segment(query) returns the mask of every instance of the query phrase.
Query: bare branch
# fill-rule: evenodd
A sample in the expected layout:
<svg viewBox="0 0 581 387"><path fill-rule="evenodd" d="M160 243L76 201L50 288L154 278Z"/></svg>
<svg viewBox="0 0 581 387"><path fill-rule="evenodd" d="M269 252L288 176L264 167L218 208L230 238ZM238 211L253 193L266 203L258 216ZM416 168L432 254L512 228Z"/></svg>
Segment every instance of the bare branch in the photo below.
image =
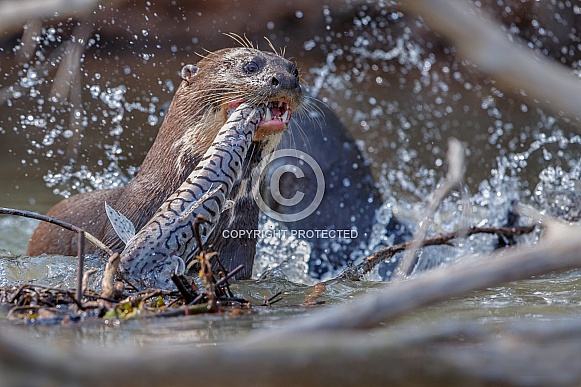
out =
<svg viewBox="0 0 581 387"><path fill-rule="evenodd" d="M422 16L433 29L444 36L458 48L460 54L477 65L479 69L505 87L513 86L524 91L526 98L535 103L539 101L547 107L557 113L563 113L572 118L579 119L581 112L581 80L572 74L569 69L558 63L542 56L517 41L510 41L502 26L481 13L479 9L464 0L402 0L406 7L412 12Z"/></svg>
<svg viewBox="0 0 581 387"><path fill-rule="evenodd" d="M82 229L70 223L57 219L53 217L29 211L14 209L0 207L0 214L19 216L30 218L46 222L57 225L64 228L77 233L83 232L85 234L85 238L96 247L101 249L107 253L107 254L112 255L113 251L97 238L91 234L86 232Z"/></svg>
<svg viewBox="0 0 581 387"><path fill-rule="evenodd" d="M101 287L102 289L100 296L107 298L115 298L115 284L114 282L115 278L115 274L117 273L120 260L120 255L117 253L112 254L108 260L103 274Z"/></svg>
<svg viewBox="0 0 581 387"><path fill-rule="evenodd" d="M426 238L421 243L421 247L440 245L449 245L454 239L479 234L491 234L499 236L510 237L531 233L535 230L535 226L513 227L480 227L472 226L466 231L461 229L445 234L441 234ZM385 247L367 257L360 263L355 266L345 269L337 278L359 281L380 263L388 260L397 254L410 249L413 241L411 241Z"/></svg>

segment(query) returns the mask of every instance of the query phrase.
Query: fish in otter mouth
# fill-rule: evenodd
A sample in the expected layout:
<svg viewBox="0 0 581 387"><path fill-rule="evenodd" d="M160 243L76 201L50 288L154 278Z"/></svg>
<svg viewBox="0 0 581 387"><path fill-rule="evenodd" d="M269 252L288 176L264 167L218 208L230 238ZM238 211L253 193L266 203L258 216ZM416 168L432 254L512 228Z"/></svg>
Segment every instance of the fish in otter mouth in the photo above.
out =
<svg viewBox="0 0 581 387"><path fill-rule="evenodd" d="M199 164L174 193L167 199L149 222L134 236L125 241L126 246L121 255L121 268L133 278L150 287L173 288L173 283L170 278L172 272L184 273L186 264L201 251L194 236L197 226L204 244L224 210L232 188L241 178L244 161L257 128L265 122L265 105L252 106L242 102L230 115L226 123L221 129ZM107 208L109 217L114 227L125 220L117 212ZM200 214L206 221L198 226L196 219Z"/></svg>
<svg viewBox="0 0 581 387"><path fill-rule="evenodd" d="M177 226L164 229L168 235L156 236L176 244L166 248L163 256L155 251L143 259L128 254L129 249L140 249L137 237L145 226L163 218L165 223L178 223L203 208L213 220L213 230L206 230L206 246L214 252L228 271L242 264L246 268L236 276L247 279L251 276L257 240L253 232L258 226L259 209L253 198L258 187L252 185L252 171L275 150L292 116L302 110L305 105L297 65L275 52L265 52L248 46L223 49L207 54L195 65L185 65L181 73L183 81L178 88L157 136L133 181L122 187L79 194L63 200L48 211L49 215L77 225L103 241L115 251L127 253L122 261L125 269L137 279L167 285L160 272L182 266L179 260L186 261L192 257L195 251L190 231L184 231ZM74 255L77 235L47 223L41 223L35 231L29 244L27 255L46 253ZM105 207L105 202L136 228L135 241L130 242L130 238L120 238L109 221ZM247 236L236 239L221 238L223 229L246 231ZM220 174L195 175L199 168L214 168L213 162L220 165ZM191 193L182 184L195 185L203 181L198 191ZM154 260L171 262L156 269ZM166 219L163 211L170 208L175 212ZM148 229L140 235L154 235L154 228ZM203 203L194 210L190 208L203 198ZM230 134L220 138L222 131Z"/></svg>
<svg viewBox="0 0 581 387"><path fill-rule="evenodd" d="M288 103L282 101L266 102L266 112L263 120L259 124L259 128L263 135L271 135L284 132L287 128L287 126L290 121L292 113ZM229 115L244 101L240 101L236 102L230 102L228 105L227 114Z"/></svg>

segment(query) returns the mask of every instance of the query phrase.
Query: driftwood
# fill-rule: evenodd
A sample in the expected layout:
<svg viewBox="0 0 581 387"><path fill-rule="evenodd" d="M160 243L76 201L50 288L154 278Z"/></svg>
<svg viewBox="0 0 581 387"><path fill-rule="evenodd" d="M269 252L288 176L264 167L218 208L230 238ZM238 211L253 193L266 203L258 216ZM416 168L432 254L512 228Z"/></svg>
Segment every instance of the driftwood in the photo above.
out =
<svg viewBox="0 0 581 387"><path fill-rule="evenodd" d="M312 317L296 321L275 331L257 332L244 339L211 349L190 349L173 351L162 359L128 348L108 348L106 354L97 348L84 348L82 352L71 354L31 345L29 338L5 334L6 330L0 331L0 358L10 369L10 377L28 385L63 384L102 385L184 385L189 384L189 374L215 385L233 384L274 385L291 380L302 385L317 385L331 383L377 385L388 383L414 385L445 382L449 385L501 381L506 384L520 383L524 380L542 385L549 380L556 386L560 380L551 373L523 376L500 359L507 349L497 332L478 325L437 328L435 332L429 329L415 335L410 333L396 339L388 333L376 330L372 339L353 330L371 329L421 307L468 292L544 273L581 266L581 259L577 253L581 247L581 230L540 216L533 211L520 209L546 226L546 238L538 245L508 249L492 255L463 260L459 263L431 271L412 279L388 284L381 293L372 294L348 304L314 313ZM525 369L533 367L541 355L547 356L547 348L568 362L564 373L559 374L564 384L581 379L581 375L568 365L581 354L581 324L570 326L568 332L571 337L562 345L547 345L546 338L518 346L519 361ZM453 163L441 193L434 196L434 210L449 190L461 182L460 163ZM209 297L208 306L186 306L157 314L167 317L216 310L215 300ZM135 314L143 301L162 294L154 290L134 299L129 314ZM109 261L104 290L111 292L115 262L115 255ZM432 243L446 243L462 233L456 232L445 238L440 236L433 239ZM307 300L311 305L324 288L319 286ZM470 348L461 345L455 338L460 335L469 338ZM506 332L513 342L523 342L523 337ZM398 364L397 373L385 368L385 364ZM187 295L183 298L192 303L199 298ZM30 379L24 369L34 369L34 376ZM276 301L276 295L264 303L269 306ZM213 367L219 363L221 371L217 374ZM481 349L474 350L474 342L479 342ZM107 370L107 377L103 380L103 369ZM554 370L552 363L546 370ZM7 354L17 352L17 356ZM271 369L277 372L264 372Z"/></svg>
<svg viewBox="0 0 581 387"><path fill-rule="evenodd" d="M581 349L581 327L578 321L569 320L555 323L550 333L537 324L508 324L499 332L474 324L459 326L434 326L417 333L409 330L393 335L378 333L373 334L357 332L348 335L335 333L306 334L296 337L250 345L235 343L224 346L158 352L134 348L116 348L90 347L66 352L33 343L11 329L3 330L0 336L2 343L0 354L2 375L13 380L26 382L19 385L34 386L66 385L71 386L187 386L200 381L209 386L237 385L270 386L294 384L304 386L338 385L379 386L488 386L510 385L533 386L576 386L581 378L581 371L578 366ZM463 345L455 339L461 335L469 342ZM35 378L14 378L20 373L24 373ZM518 359L507 363L508 358Z"/></svg>
<svg viewBox="0 0 581 387"><path fill-rule="evenodd" d="M581 381L577 360L581 358L581 323L572 321L562 327L547 330L541 325L534 325L527 331L512 325L502 332L474 323L451 325L447 322L432 327L413 329L408 326L394 337L394 332L373 329L411 311L468 292L542 274L581 266L581 229L545 218L531 209L516 207L518 211L542 223L545 228L544 238L538 245L505 249L494 254L465 259L407 280L387 284L382 291L334 308L321 310L306 318L272 331L257 332L244 339L213 348L178 349L158 359L154 351L146 352L133 348L87 348L66 351L37 345L30 338L6 329L0 330L0 359L7 370L2 375L6 380L32 386L64 384L90 386L103 384L124 386L189 385L192 375L210 385L281 385L290 381L303 385L339 384L346 385L436 385L443 383L454 385L501 383L505 385L567 385ZM215 300L209 297L208 305L189 305L156 314L166 317L206 312L216 308ZM153 290L134 297L128 315L136 314L145 300L162 295L163 291ZM105 289L111 289L116 258L110 259ZM433 238L433 243L445 243L461 234L457 232L444 237ZM311 305L324 289L321 285L306 300ZM441 201L452 184L434 198ZM264 303L270 305L276 302L276 295ZM26 312L31 308L26 306L12 309ZM359 331L373 328L372 335ZM500 234L507 230L486 230ZM117 314L127 310L110 309ZM24 289L17 289L14 298ZM451 177L448 182L461 180ZM192 295L192 303L199 298Z"/></svg>
<svg viewBox="0 0 581 387"><path fill-rule="evenodd" d="M285 332L298 332L343 329L360 329L376 327L380 323L388 321L417 308L472 291L551 272L581 267L581 257L578 252L581 247L581 229L563 224L555 220L546 220L546 236L542 242L532 246L512 248L508 251L501 251L488 256L481 256L463 259L458 263L435 269L412 279L397 284L388 284L383 293L366 297L356 302L299 322L293 322L293 327L287 327ZM276 335L284 333L277 330Z"/></svg>

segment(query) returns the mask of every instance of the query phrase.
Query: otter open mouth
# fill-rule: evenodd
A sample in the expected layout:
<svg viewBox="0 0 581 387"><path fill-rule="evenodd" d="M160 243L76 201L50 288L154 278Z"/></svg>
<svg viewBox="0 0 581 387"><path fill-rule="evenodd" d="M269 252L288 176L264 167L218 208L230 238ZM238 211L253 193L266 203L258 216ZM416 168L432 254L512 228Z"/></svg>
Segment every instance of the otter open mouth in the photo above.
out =
<svg viewBox="0 0 581 387"><path fill-rule="evenodd" d="M287 102L281 101L271 101L266 103L266 113L264 119L259 123L256 134L258 139L282 132L286 130L291 117L291 110ZM228 103L227 114L228 116L243 102L241 101Z"/></svg>
<svg viewBox="0 0 581 387"><path fill-rule="evenodd" d="M290 119L291 113L286 102L279 101L275 102L268 102L266 112L265 119L261 123L267 123L270 121L282 121L286 125Z"/></svg>

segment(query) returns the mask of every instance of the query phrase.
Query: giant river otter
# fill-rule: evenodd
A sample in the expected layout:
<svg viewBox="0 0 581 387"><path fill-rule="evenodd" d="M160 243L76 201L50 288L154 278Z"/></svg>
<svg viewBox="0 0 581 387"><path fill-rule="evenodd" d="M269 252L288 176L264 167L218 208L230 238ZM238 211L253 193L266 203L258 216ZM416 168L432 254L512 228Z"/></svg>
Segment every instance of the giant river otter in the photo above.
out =
<svg viewBox="0 0 581 387"><path fill-rule="evenodd" d="M240 239L221 239L223 229L257 230L259 210L252 195L259 188L252 185L251 173L254 166L275 150L293 113L300 112L304 104L298 69L294 63L275 53L263 52L249 46L219 50L208 54L195 66L185 66L182 72L183 80L174 97L157 137L134 180L124 187L75 195L60 202L49 210L48 215L70 222L83 228L117 251L122 251L124 243L112 228L105 211L105 203L126 216L135 226L136 230L142 229L169 196L173 194L195 169L234 109L242 103L263 106L264 116L258 125L243 159L239 178L233 179L225 197L233 204L220 215L213 233L207 238L207 243L217 253L222 264L229 270L243 263L246 269L238 274L238 278L250 278L256 247L256 235L250 232ZM76 234L47 223L41 223L32 235L27 254L55 253L73 255L76 248Z"/></svg>

